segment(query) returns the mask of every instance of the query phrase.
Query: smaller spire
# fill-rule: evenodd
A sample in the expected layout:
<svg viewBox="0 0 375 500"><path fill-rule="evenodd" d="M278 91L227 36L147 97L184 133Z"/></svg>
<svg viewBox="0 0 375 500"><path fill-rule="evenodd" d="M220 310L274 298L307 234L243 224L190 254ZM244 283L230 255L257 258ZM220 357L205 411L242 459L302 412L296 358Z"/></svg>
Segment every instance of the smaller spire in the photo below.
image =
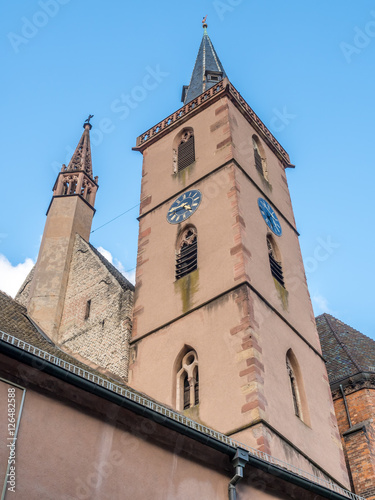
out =
<svg viewBox="0 0 375 500"><path fill-rule="evenodd" d="M83 171L91 178L93 178L92 164L91 155L90 136L89 131L91 130L92 126L90 122L91 118L95 115L90 115L85 121L83 125L84 131L79 142L71 159L67 167L66 166L66 171Z"/></svg>
<svg viewBox="0 0 375 500"><path fill-rule="evenodd" d="M64 163L53 188L53 198L63 196L80 195L93 209L98 186L98 177L93 177L93 173L91 156L90 137L90 131L92 127L90 121L93 115L89 115L83 125L84 130L71 159L67 167Z"/></svg>

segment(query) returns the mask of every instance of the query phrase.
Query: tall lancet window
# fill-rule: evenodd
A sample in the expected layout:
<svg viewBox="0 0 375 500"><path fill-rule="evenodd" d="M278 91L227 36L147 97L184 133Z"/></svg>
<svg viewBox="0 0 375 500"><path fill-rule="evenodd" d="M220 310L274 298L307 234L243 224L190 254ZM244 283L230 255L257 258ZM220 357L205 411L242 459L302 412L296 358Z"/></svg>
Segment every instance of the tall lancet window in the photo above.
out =
<svg viewBox="0 0 375 500"><path fill-rule="evenodd" d="M195 160L195 152L194 135L192 129L187 129L182 132L179 142L177 154L177 170L178 172L182 170L192 164Z"/></svg>
<svg viewBox="0 0 375 500"><path fill-rule="evenodd" d="M254 156L255 166L258 172L267 180L268 180L268 176L267 172L266 161L264 150L259 139L256 135L252 135L252 141Z"/></svg>
<svg viewBox="0 0 375 500"><path fill-rule="evenodd" d="M302 417L301 408L301 406L299 394L298 387L295 374L288 358L287 357L286 363L288 375L289 377L292 396L295 414L300 418Z"/></svg>
<svg viewBox="0 0 375 500"><path fill-rule="evenodd" d="M198 360L196 352L193 350L189 350L183 357L178 367L176 389L177 392L176 397L176 402L177 410L182 411L190 408L199 404L199 390L198 367Z"/></svg>
<svg viewBox="0 0 375 500"><path fill-rule="evenodd" d="M307 401L301 370L298 362L291 348L286 354L286 369L289 381L289 388L294 411L295 415L302 420L305 424L310 425L310 420Z"/></svg>
<svg viewBox="0 0 375 500"><path fill-rule="evenodd" d="M183 231L178 240L176 255L176 270L175 272L176 280L181 278L193 271L197 269L197 231L194 226L190 226Z"/></svg>

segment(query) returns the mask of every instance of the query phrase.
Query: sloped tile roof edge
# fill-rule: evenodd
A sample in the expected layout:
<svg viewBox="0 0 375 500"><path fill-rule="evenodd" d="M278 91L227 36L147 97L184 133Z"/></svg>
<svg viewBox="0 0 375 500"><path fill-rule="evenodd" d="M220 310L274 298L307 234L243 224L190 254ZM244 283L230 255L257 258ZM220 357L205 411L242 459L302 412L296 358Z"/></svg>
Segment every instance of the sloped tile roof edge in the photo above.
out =
<svg viewBox="0 0 375 500"><path fill-rule="evenodd" d="M81 237L79 236L83 242L87 244L92 251L99 259L124 290L129 290L134 291L134 286L116 267L112 264L90 243L86 241Z"/></svg>
<svg viewBox="0 0 375 500"><path fill-rule="evenodd" d="M337 381L362 373L375 373L375 341L369 337L331 315L327 313L323 313L315 318L320 339L324 358L326 361L329 378L331 384Z"/></svg>

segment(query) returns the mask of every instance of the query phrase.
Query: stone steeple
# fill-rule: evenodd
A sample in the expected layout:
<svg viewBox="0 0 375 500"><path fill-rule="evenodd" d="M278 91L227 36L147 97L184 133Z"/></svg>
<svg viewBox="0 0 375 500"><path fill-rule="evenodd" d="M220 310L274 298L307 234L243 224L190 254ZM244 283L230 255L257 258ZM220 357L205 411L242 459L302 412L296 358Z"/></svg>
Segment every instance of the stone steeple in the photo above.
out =
<svg viewBox="0 0 375 500"><path fill-rule="evenodd" d="M91 127L89 121L90 117L83 125L84 131L70 162L68 166L63 165L53 188L53 196L47 212L47 218L34 275L30 289L29 301L27 305L28 312L33 319L54 342L58 342L61 318L66 296L67 283L72 257L74 242L77 234L87 241L89 240L93 216L95 212L94 206L96 193L98 188L97 177L93 178L89 134Z"/></svg>
<svg viewBox="0 0 375 500"><path fill-rule="evenodd" d="M84 131L79 142L71 159L68 165L67 170L84 170L88 176L93 177L92 170L91 150L90 145L90 136L89 132L93 126L89 123L85 121L84 126Z"/></svg>
<svg viewBox="0 0 375 500"><path fill-rule="evenodd" d="M207 24L203 21L203 35L196 61L189 85L183 87L182 96L182 101L185 105L191 101L206 90L212 87L227 76L217 54L209 37L207 31Z"/></svg>
<svg viewBox="0 0 375 500"><path fill-rule="evenodd" d="M59 196L78 195L82 196L84 200L88 202L91 207L94 207L95 198L98 187L98 177L93 178L90 141L90 131L92 127L88 118L83 125L84 131L80 139L68 166L64 164L53 188L53 197Z"/></svg>

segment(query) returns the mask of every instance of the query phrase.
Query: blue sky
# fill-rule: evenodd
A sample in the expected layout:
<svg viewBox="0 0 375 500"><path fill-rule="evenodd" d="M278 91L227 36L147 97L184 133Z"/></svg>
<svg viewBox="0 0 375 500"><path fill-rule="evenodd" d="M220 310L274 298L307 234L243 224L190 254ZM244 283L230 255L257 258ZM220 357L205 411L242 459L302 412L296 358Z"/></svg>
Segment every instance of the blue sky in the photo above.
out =
<svg viewBox="0 0 375 500"><path fill-rule="evenodd" d="M2 178L0 241L0 287L9 292L36 258L55 179L62 163L68 162L82 132L82 122L93 113L92 148L94 174L100 176L91 243L109 252L115 264L131 273L135 266L138 228L137 207L101 229L94 230L139 202L142 156L132 150L137 136L180 107L181 87L189 81L202 35L201 18L207 14L208 32L230 80L289 153L296 168L287 173L310 291L316 315L326 311L375 339L375 331L372 319L373 295L374 248L373 210L375 111L374 86L375 32L375 2L343 0L319 1L265 1L237 0L177 2L131 2L87 0L27 0L3 4L0 22L2 69L0 85L2 100L1 160ZM153 75L154 88L145 89L142 82L147 74ZM118 107L126 95L135 96L130 107Z"/></svg>

